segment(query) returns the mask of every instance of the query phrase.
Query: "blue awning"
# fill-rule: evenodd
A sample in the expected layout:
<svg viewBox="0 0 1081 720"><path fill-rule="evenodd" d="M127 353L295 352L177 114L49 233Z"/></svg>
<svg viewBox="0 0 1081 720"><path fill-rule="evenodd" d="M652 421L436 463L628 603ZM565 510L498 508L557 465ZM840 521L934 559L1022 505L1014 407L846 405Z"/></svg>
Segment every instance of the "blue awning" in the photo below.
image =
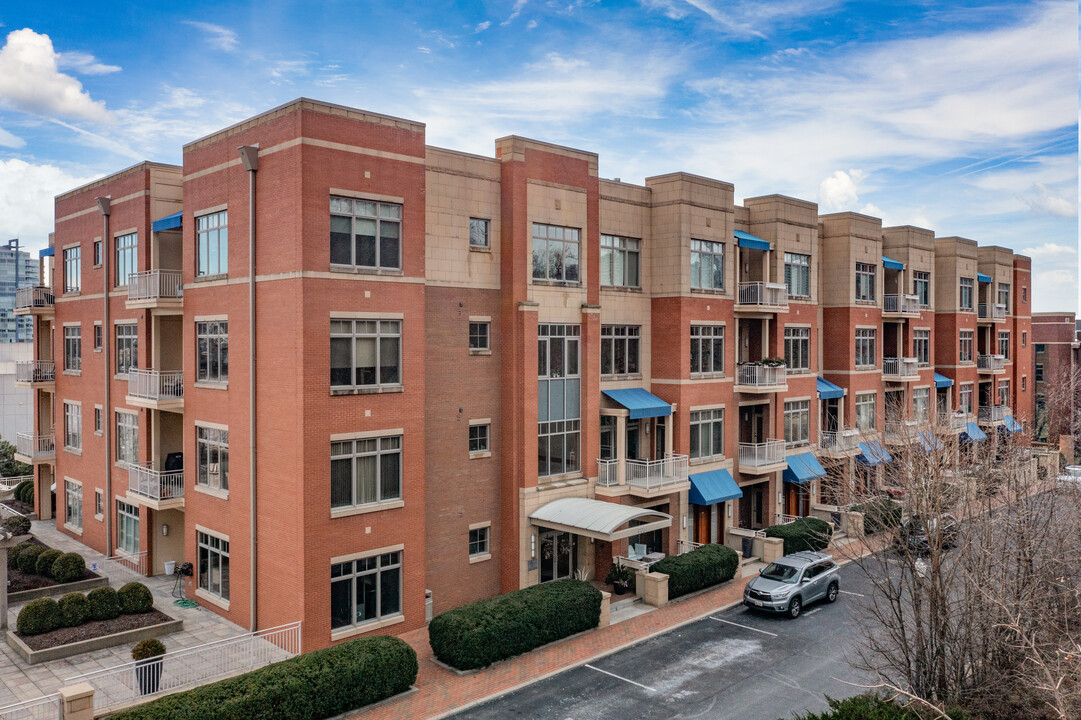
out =
<svg viewBox="0 0 1081 720"><path fill-rule="evenodd" d="M859 443L860 454L855 457L856 461L864 465L872 466L881 464L891 462L893 458L879 441L870 441L865 443Z"/></svg>
<svg viewBox="0 0 1081 720"><path fill-rule="evenodd" d="M842 398L845 393L844 389L818 376L817 381L817 388L820 399L835 399Z"/></svg>
<svg viewBox="0 0 1081 720"><path fill-rule="evenodd" d="M53 257L55 253L55 247L48 247L39 251L39 258L49 257Z"/></svg>
<svg viewBox="0 0 1081 720"><path fill-rule="evenodd" d="M167 230L179 229L182 225L183 210L175 213L155 221L152 224L152 231L157 232Z"/></svg>
<svg viewBox="0 0 1081 720"><path fill-rule="evenodd" d="M738 241L738 246L746 248L767 251L771 249L771 245L769 241L764 240L744 231L735 230L734 235Z"/></svg>
<svg viewBox="0 0 1081 720"><path fill-rule="evenodd" d="M1023 428L1012 415L1006 415L1004 427L1006 431L1012 433L1021 432Z"/></svg>
<svg viewBox="0 0 1081 720"><path fill-rule="evenodd" d="M943 446L940 440L932 433L928 431L925 431L918 433L917 437L921 445L926 452L941 450Z"/></svg>
<svg viewBox="0 0 1081 720"><path fill-rule="evenodd" d="M976 423L968 422L970 423L966 423L965 430L960 435L960 439L969 441L970 442L978 442L986 440L987 438L986 434L980 429Z"/></svg>
<svg viewBox="0 0 1081 720"><path fill-rule="evenodd" d="M953 386L953 380L940 374L936 372L934 376L936 388L945 388Z"/></svg>
<svg viewBox="0 0 1081 720"><path fill-rule="evenodd" d="M671 415L671 405L642 388L626 388L628 389L606 390L601 392L612 400L630 411L629 419L637 419L655 417L666 417Z"/></svg>
<svg viewBox="0 0 1081 720"><path fill-rule="evenodd" d="M783 480L790 483L801 484L825 476L826 472L817 459L812 453L808 452L787 457L788 466L783 472Z"/></svg>
<svg viewBox="0 0 1081 720"><path fill-rule="evenodd" d="M977 278L980 283L989 283L993 282L991 276L981 273L977 273Z"/></svg>
<svg viewBox="0 0 1081 720"><path fill-rule="evenodd" d="M734 499L741 498L743 494L728 470L722 469L703 473L691 474L689 478L691 485L688 498L690 503L698 505L709 505Z"/></svg>
<svg viewBox="0 0 1081 720"><path fill-rule="evenodd" d="M886 269L895 270L904 270L904 264L900 262L885 256L882 256L883 265Z"/></svg>

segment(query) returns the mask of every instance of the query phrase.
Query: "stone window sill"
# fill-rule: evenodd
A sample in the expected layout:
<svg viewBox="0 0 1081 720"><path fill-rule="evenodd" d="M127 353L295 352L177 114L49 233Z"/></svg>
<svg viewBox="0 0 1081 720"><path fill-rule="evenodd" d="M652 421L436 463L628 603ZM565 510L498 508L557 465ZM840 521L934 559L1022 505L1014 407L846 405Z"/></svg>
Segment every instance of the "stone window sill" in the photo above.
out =
<svg viewBox="0 0 1081 720"><path fill-rule="evenodd" d="M194 487L195 491L213 497L225 500L227 500L229 496L229 491L221 489L211 488L207 486L196 484Z"/></svg>
<svg viewBox="0 0 1081 720"><path fill-rule="evenodd" d="M470 245L469 248L470 252L486 253L491 254L492 250L490 246L478 246Z"/></svg>
<svg viewBox="0 0 1081 720"><path fill-rule="evenodd" d="M230 608L230 600L225 600L201 588L195 588L195 596L204 600L224 610L228 611Z"/></svg>
<svg viewBox="0 0 1081 720"><path fill-rule="evenodd" d="M64 523L63 528L82 537L83 533L83 529L81 527L77 527L68 523Z"/></svg>
<svg viewBox="0 0 1081 720"><path fill-rule="evenodd" d="M482 562L491 560L492 556L490 553L485 553L483 554L473 555L469 557L469 561L470 565Z"/></svg>
<svg viewBox="0 0 1081 720"><path fill-rule="evenodd" d="M218 281L227 279L227 273L215 273L217 274L212 274L197 276L193 278L193 283L201 283Z"/></svg>
<svg viewBox="0 0 1081 720"><path fill-rule="evenodd" d="M489 356L493 353L490 349L470 348L468 353L472 356Z"/></svg>
<svg viewBox="0 0 1081 720"><path fill-rule="evenodd" d="M401 499L374 503L362 506L337 508L331 509L330 513L330 517L334 519L400 508L404 507L404 500L399 500Z"/></svg>
<svg viewBox="0 0 1081 720"><path fill-rule="evenodd" d="M365 387L332 387L330 391L331 396L367 395L371 394L394 393L399 393L404 392L404 385L392 385Z"/></svg>
<svg viewBox="0 0 1081 720"><path fill-rule="evenodd" d="M477 459L490 458L492 455L491 451L476 451L469 453L469 459L472 460Z"/></svg>
<svg viewBox="0 0 1081 720"><path fill-rule="evenodd" d="M214 390L228 390L228 382L197 381L193 383L193 387Z"/></svg>
<svg viewBox="0 0 1081 720"><path fill-rule="evenodd" d="M81 370L66 370L68 369L62 371L62 374L66 376L81 376Z"/></svg>
<svg viewBox="0 0 1081 720"><path fill-rule="evenodd" d="M399 268L377 268L359 267L343 265L329 265L329 272L348 274L373 275L404 276L403 270Z"/></svg>
<svg viewBox="0 0 1081 720"><path fill-rule="evenodd" d="M345 639L369 632L401 623L405 621L404 615L398 613L398 615L380 620L372 621L359 626L336 630L331 632L331 640L336 641Z"/></svg>

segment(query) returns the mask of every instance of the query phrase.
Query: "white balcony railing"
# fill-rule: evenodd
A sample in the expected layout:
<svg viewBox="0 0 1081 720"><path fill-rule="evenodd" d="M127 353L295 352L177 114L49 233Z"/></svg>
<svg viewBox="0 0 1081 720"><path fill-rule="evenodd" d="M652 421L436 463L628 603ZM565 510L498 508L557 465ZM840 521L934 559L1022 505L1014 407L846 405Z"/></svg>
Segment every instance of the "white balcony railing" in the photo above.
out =
<svg viewBox="0 0 1081 720"><path fill-rule="evenodd" d="M774 366L751 364L742 364L737 367L736 385L760 387L782 386L786 384L787 370L785 364Z"/></svg>
<svg viewBox="0 0 1081 720"><path fill-rule="evenodd" d="M184 494L183 470L167 471L153 469L150 461L134 464L128 463L129 491L148 498L158 501L182 498Z"/></svg>
<svg viewBox="0 0 1081 720"><path fill-rule="evenodd" d="M996 371L1003 370L1005 365L1005 356L1001 355L986 355L982 354L977 356L977 370Z"/></svg>
<svg viewBox="0 0 1081 720"><path fill-rule="evenodd" d="M833 431L819 430L819 447L825 450L842 452L858 449L860 438L860 431L850 428L843 428Z"/></svg>
<svg viewBox="0 0 1081 720"><path fill-rule="evenodd" d="M678 539L677 542L677 554L686 554L704 545L704 543L698 543L690 540Z"/></svg>
<svg viewBox="0 0 1081 720"><path fill-rule="evenodd" d="M29 457L33 459L42 459L55 457L55 435L51 434L47 435L36 435L28 433L17 433L16 438L16 450L18 454Z"/></svg>
<svg viewBox="0 0 1081 720"><path fill-rule="evenodd" d="M61 697L57 692L53 694L11 704L0 707L0 720L56 720L63 717Z"/></svg>
<svg viewBox="0 0 1081 720"><path fill-rule="evenodd" d="M916 420L886 420L884 424L886 440L890 442L913 442L916 438L922 423Z"/></svg>
<svg viewBox="0 0 1081 720"><path fill-rule="evenodd" d="M626 459L625 464L625 485L647 490L687 481L689 474L689 456L680 454L669 454L664 459L648 460ZM619 461L615 459L598 459L598 486L611 487L620 485L618 474Z"/></svg>
<svg viewBox="0 0 1081 720"><path fill-rule="evenodd" d="M949 417L949 425L950 429L964 429L969 421L969 417L967 413L961 412L954 412Z"/></svg>
<svg viewBox="0 0 1081 720"><path fill-rule="evenodd" d="M32 475L16 476L0 478L0 490L9 490L13 489L23 482L33 482L34 478L33 474Z"/></svg>
<svg viewBox="0 0 1081 720"><path fill-rule="evenodd" d="M745 305L769 307L787 307L788 303L787 285L780 283L773 283L758 281L739 283L738 296L738 305Z"/></svg>
<svg viewBox="0 0 1081 720"><path fill-rule="evenodd" d="M128 301L135 301L161 299L177 299L182 298L182 273L178 270L153 270L144 272L130 273L128 281Z"/></svg>
<svg viewBox="0 0 1081 720"><path fill-rule="evenodd" d="M758 467L785 462L785 440L771 439L761 443L739 443L739 466Z"/></svg>
<svg viewBox="0 0 1081 720"><path fill-rule="evenodd" d="M166 371L131 368L128 372L129 388L127 395L138 398L156 401L183 399L183 371Z"/></svg>
<svg viewBox="0 0 1081 720"><path fill-rule="evenodd" d="M1005 420L1006 416L1011 415L1011 409L1005 405L996 405L992 406L984 406L979 408L978 415L979 420L985 422L996 422Z"/></svg>
<svg viewBox="0 0 1081 720"><path fill-rule="evenodd" d="M918 377L918 362L917 358L898 357L883 357L883 376L906 377Z"/></svg>
<svg viewBox="0 0 1081 720"><path fill-rule="evenodd" d="M900 313L917 314L920 312L919 307L919 298L915 295L891 294L885 294L883 297L883 313Z"/></svg>
<svg viewBox="0 0 1081 720"><path fill-rule="evenodd" d="M53 292L51 288L43 286L32 286L34 287L19 288L16 290L15 301L15 309L38 308L49 308L54 307L55 301Z"/></svg>
<svg viewBox="0 0 1081 720"><path fill-rule="evenodd" d="M598 459L598 486L609 487L619 486L618 475L618 460L614 459Z"/></svg>
<svg viewBox="0 0 1081 720"><path fill-rule="evenodd" d="M1007 312L1007 308L1005 304L995 303L984 303L980 302L978 306L978 318L983 319L987 319L1000 320L1005 319Z"/></svg>
<svg viewBox="0 0 1081 720"><path fill-rule="evenodd" d="M16 382L32 383L55 382L55 362L51 360L33 360L31 361L22 361L16 362Z"/></svg>

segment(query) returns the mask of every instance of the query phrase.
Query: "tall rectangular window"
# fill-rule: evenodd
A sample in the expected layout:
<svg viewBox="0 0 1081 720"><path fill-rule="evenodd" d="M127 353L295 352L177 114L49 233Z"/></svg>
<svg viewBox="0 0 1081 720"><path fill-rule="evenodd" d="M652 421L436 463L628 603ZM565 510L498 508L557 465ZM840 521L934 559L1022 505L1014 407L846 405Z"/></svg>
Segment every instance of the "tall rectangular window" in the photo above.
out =
<svg viewBox="0 0 1081 720"><path fill-rule="evenodd" d="M785 327L784 344L786 366L788 374L810 372L810 328L800 327Z"/></svg>
<svg viewBox="0 0 1081 720"><path fill-rule="evenodd" d="M130 369L138 367L137 341L138 324L119 324L115 326L116 356L116 374L121 375L126 375Z"/></svg>
<svg viewBox="0 0 1081 720"><path fill-rule="evenodd" d="M115 287L123 287L129 285L129 275L138 271L138 233L131 233L115 238L115 268L114 283Z"/></svg>
<svg viewBox="0 0 1081 720"><path fill-rule="evenodd" d="M1003 356L1007 361L1010 357L1010 331L1000 331L998 334L998 354Z"/></svg>
<svg viewBox="0 0 1081 720"><path fill-rule="evenodd" d="M959 303L961 311L972 311L974 308L974 278L960 277L960 288Z"/></svg>
<svg viewBox="0 0 1081 720"><path fill-rule="evenodd" d="M117 434L116 439L116 453L117 461L121 463L138 463L138 416L133 413L122 412L116 411L115 416Z"/></svg>
<svg viewBox="0 0 1081 720"><path fill-rule="evenodd" d="M103 341L103 326L99 323L95 323L93 331L93 348L96 353L102 349Z"/></svg>
<svg viewBox="0 0 1081 720"><path fill-rule="evenodd" d="M63 328L64 334L64 370L81 372L81 327L77 326L66 326Z"/></svg>
<svg viewBox="0 0 1081 720"><path fill-rule="evenodd" d="M330 197L330 264L376 269L401 269L401 245L402 205L358 199Z"/></svg>
<svg viewBox="0 0 1081 720"><path fill-rule="evenodd" d="M920 366L928 366L930 363L930 329L917 329L913 331L913 344L915 356Z"/></svg>
<svg viewBox="0 0 1081 720"><path fill-rule="evenodd" d="M1010 284L1006 283L998 283L997 288L997 303L1004 306L1008 315L1010 312Z"/></svg>
<svg viewBox="0 0 1081 720"><path fill-rule="evenodd" d="M690 459L703 459L723 456L724 450L724 409L694 411L690 412Z"/></svg>
<svg viewBox="0 0 1081 720"><path fill-rule="evenodd" d="M602 234L601 239L600 274L601 286L639 287L640 245L641 240Z"/></svg>
<svg viewBox="0 0 1081 720"><path fill-rule="evenodd" d="M207 427L196 425L197 453L197 484L212 489L229 490L229 434L228 430Z"/></svg>
<svg viewBox="0 0 1081 720"><path fill-rule="evenodd" d="M82 529L83 525L82 485L65 479L65 524L75 528Z"/></svg>
<svg viewBox="0 0 1081 720"><path fill-rule="evenodd" d="M64 445L66 449L81 450L81 405L64 402Z"/></svg>
<svg viewBox="0 0 1081 720"><path fill-rule="evenodd" d="M98 240L93 242L93 263L95 267L99 267L102 265L103 253L102 249L103 247L102 241Z"/></svg>
<svg viewBox="0 0 1081 720"><path fill-rule="evenodd" d="M1036 363L1034 367L1035 368L1034 373L1036 382L1044 382L1044 365L1040 363Z"/></svg>
<svg viewBox="0 0 1081 720"><path fill-rule="evenodd" d="M63 251L64 265L64 293L70 293L79 292L81 287L81 247L73 247Z"/></svg>
<svg viewBox="0 0 1081 720"><path fill-rule="evenodd" d="M1022 331L1021 336L1021 344L1022 348L1027 347L1027 331Z"/></svg>
<svg viewBox="0 0 1081 720"><path fill-rule="evenodd" d="M876 300L875 285L876 273L877 269L875 265L866 263L856 262L855 285L855 299L859 301L872 302Z"/></svg>
<svg viewBox="0 0 1081 720"><path fill-rule="evenodd" d="M784 256L785 268L785 282L788 287L788 296L793 297L801 297L805 298L810 296L810 255L790 253L785 252Z"/></svg>
<svg viewBox="0 0 1081 720"><path fill-rule="evenodd" d="M197 355L197 381L214 382L228 382L228 321L206 321L196 323Z"/></svg>
<svg viewBox="0 0 1081 720"><path fill-rule="evenodd" d="M810 400L796 400L784 402L784 438L787 445L792 446L805 445L809 443L810 431Z"/></svg>
<svg viewBox="0 0 1081 720"><path fill-rule="evenodd" d="M402 553L398 551L342 563L331 564L331 629L356 626L402 614Z"/></svg>
<svg viewBox="0 0 1081 720"><path fill-rule="evenodd" d="M972 383L965 383L960 385L959 392L959 400L960 410L965 413L971 415L973 412L974 387Z"/></svg>
<svg viewBox="0 0 1081 720"><path fill-rule="evenodd" d="M918 421L925 423L929 421L930 398L930 392L929 388L918 388L913 390L913 418Z"/></svg>
<svg viewBox="0 0 1081 720"><path fill-rule="evenodd" d="M876 339L876 329L870 328L858 328L855 332L855 366L862 368L876 367L877 362Z"/></svg>
<svg viewBox="0 0 1081 720"><path fill-rule="evenodd" d="M724 255L725 245L722 243L691 239L691 287L699 289L724 290Z"/></svg>
<svg viewBox="0 0 1081 720"><path fill-rule="evenodd" d="M1008 406L1010 402L1010 380L1000 380L998 384L998 405Z"/></svg>
<svg viewBox="0 0 1081 720"><path fill-rule="evenodd" d="M469 223L470 234L469 241L471 247L488 249L490 246L489 229L490 225L489 220L485 219L470 218Z"/></svg>
<svg viewBox="0 0 1081 720"><path fill-rule="evenodd" d="M579 253L580 229L574 228L532 223L532 258L533 266L532 275L534 279L558 282L580 282Z"/></svg>
<svg viewBox="0 0 1081 720"><path fill-rule="evenodd" d="M538 328L538 477L556 476L577 471L580 467L581 376L580 371L580 326L565 324L540 324Z"/></svg>
<svg viewBox="0 0 1081 720"><path fill-rule="evenodd" d="M388 436L331 442L331 508L341 508L359 506L402 498L402 436Z"/></svg>
<svg viewBox="0 0 1081 720"><path fill-rule="evenodd" d="M117 550L130 554L137 554L140 550L140 529L139 509L137 505L127 503L118 499L116 503L117 507Z"/></svg>
<svg viewBox="0 0 1081 720"><path fill-rule="evenodd" d="M94 431L96 435L101 435L103 432L103 409L99 406L94 407Z"/></svg>
<svg viewBox="0 0 1081 720"><path fill-rule="evenodd" d="M99 489L95 489L94 493L95 503L95 515L96 519L101 520L104 514L104 496L103 491Z"/></svg>
<svg viewBox="0 0 1081 720"><path fill-rule="evenodd" d="M692 325L690 329L690 371L692 375L698 375L724 372L724 346L725 326L696 326Z"/></svg>
<svg viewBox="0 0 1081 720"><path fill-rule="evenodd" d="M874 431L876 423L876 393L855 394L855 412L857 428L863 431Z"/></svg>
<svg viewBox="0 0 1081 720"><path fill-rule="evenodd" d="M920 307L930 307L930 272L926 271L913 271L914 294L917 296Z"/></svg>
<svg viewBox="0 0 1081 720"><path fill-rule="evenodd" d="M401 384L401 320L357 320L332 318L330 325L331 364L330 373L330 384L332 388L358 388Z"/></svg>
<svg viewBox="0 0 1081 720"><path fill-rule="evenodd" d="M204 276L228 273L228 214L226 210L201 216L196 218L196 276Z"/></svg>
<svg viewBox="0 0 1081 720"><path fill-rule="evenodd" d="M961 330L959 336L959 362L964 363L970 363L974 362L974 331L968 330Z"/></svg>
<svg viewBox="0 0 1081 720"><path fill-rule="evenodd" d="M197 531L198 561L198 580L200 589L224 600L229 600L229 540L218 537L201 531Z"/></svg>
<svg viewBox="0 0 1081 720"><path fill-rule="evenodd" d="M640 372L639 360L640 348L640 326L616 325L603 325L601 329L601 375L616 375L635 374Z"/></svg>

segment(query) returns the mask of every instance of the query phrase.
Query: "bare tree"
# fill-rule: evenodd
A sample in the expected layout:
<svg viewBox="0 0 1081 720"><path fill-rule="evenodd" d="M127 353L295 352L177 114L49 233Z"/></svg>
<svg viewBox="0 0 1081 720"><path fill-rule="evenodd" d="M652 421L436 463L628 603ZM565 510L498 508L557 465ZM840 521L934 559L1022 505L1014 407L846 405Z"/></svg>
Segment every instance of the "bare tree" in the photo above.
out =
<svg viewBox="0 0 1081 720"><path fill-rule="evenodd" d="M1081 446L1081 368L1061 368L1054 373L1047 375L1040 385L1040 391L1036 397L1037 407L1033 433L1037 439L1045 439L1048 444L1065 452L1072 459L1076 457L1075 453Z"/></svg>

